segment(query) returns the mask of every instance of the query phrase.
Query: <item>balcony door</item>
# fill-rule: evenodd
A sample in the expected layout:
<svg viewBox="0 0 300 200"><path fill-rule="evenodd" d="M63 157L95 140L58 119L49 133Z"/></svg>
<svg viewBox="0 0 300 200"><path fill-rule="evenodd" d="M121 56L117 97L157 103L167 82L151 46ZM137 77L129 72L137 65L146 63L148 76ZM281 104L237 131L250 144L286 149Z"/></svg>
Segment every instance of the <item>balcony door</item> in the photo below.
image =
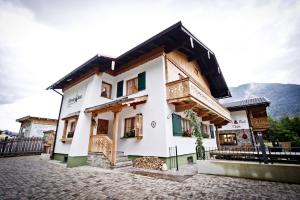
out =
<svg viewBox="0 0 300 200"><path fill-rule="evenodd" d="M108 134L108 130L109 120L102 119L98 119L97 131L97 135L100 134L104 135L103 134L107 135Z"/></svg>

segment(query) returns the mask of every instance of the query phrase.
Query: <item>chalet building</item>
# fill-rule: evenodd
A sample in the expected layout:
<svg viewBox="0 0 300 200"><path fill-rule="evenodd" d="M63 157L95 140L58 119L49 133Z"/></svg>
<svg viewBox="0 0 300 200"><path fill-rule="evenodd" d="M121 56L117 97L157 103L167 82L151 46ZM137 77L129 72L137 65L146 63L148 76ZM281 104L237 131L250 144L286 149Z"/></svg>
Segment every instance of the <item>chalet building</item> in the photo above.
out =
<svg viewBox="0 0 300 200"><path fill-rule="evenodd" d="M269 127L267 108L271 103L265 98L254 98L252 99L246 99L246 100L231 102L223 105L229 110L230 110L232 121L218 130L218 146L222 148L247 147L252 147L256 146L256 138L258 133L266 134Z"/></svg>
<svg viewBox="0 0 300 200"><path fill-rule="evenodd" d="M225 125L231 120L229 111L220 104L216 99L231 96L214 53L194 36L179 22L116 58L99 55L96 55L52 85L48 89L62 89L63 98L55 144L54 159L66 161L69 167L87 164L87 159L94 155L93 152L101 152L113 166L118 164L117 158L120 154L133 158L144 156L157 156L169 163L169 147L177 146L180 164L187 163L187 158L195 157L195 146L196 138L190 135L190 125L183 113L185 109L192 109L197 112L207 134L203 144L207 147L216 147L215 126Z"/></svg>
<svg viewBox="0 0 300 200"><path fill-rule="evenodd" d="M43 137L44 135L44 131L50 131L50 130L54 131L56 130L57 120L55 119L44 118L40 117L26 116L16 120L16 121L21 123L19 132L19 136L24 137Z"/></svg>

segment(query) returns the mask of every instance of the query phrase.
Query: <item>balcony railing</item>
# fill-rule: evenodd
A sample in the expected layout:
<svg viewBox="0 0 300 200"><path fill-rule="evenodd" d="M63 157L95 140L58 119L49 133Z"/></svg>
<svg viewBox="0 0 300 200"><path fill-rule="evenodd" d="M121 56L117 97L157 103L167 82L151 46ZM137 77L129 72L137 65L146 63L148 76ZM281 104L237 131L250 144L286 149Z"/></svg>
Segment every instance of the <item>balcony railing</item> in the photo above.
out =
<svg viewBox="0 0 300 200"><path fill-rule="evenodd" d="M258 118L252 118L251 121L252 127L255 129L262 129L269 128L270 125L267 117L260 117Z"/></svg>
<svg viewBox="0 0 300 200"><path fill-rule="evenodd" d="M178 100L187 98L192 97L198 101L202 104L208 109L213 112L216 113L226 119L229 120L231 119L230 112L225 108L211 96L207 94L198 86L188 78L187 78L175 81L166 84L167 86L167 100L171 101L172 100Z"/></svg>
<svg viewBox="0 0 300 200"><path fill-rule="evenodd" d="M90 142L89 151L92 152L102 152L112 163L112 152L113 154L112 147L112 141L108 136L104 135L94 135L90 137Z"/></svg>

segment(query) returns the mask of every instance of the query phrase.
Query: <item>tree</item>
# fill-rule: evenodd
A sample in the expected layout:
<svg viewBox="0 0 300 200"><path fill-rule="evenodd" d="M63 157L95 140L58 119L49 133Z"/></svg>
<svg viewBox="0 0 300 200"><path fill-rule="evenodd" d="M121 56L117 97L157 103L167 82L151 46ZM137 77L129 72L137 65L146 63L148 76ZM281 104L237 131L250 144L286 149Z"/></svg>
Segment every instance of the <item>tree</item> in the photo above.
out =
<svg viewBox="0 0 300 200"><path fill-rule="evenodd" d="M291 117L285 116L279 120L275 120L270 117L269 120L270 124L270 128L268 132L268 139L272 141L286 142L288 141L292 142L293 146L300 146L300 118L299 116Z"/></svg>

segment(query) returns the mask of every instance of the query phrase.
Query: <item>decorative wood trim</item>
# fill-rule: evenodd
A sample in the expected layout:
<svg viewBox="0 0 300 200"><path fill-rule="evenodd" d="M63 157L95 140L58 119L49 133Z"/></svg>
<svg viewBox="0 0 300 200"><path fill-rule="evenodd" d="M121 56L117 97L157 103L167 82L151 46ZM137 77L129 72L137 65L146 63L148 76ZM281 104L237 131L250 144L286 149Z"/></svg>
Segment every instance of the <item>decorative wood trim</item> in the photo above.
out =
<svg viewBox="0 0 300 200"><path fill-rule="evenodd" d="M68 120L65 120L64 123L64 127L62 139L65 139L67 134Z"/></svg>
<svg viewBox="0 0 300 200"><path fill-rule="evenodd" d="M93 112L91 115L91 119L90 124L91 122L90 127L90 132L89 147L89 153L91 150L92 144L93 130L94 127L93 122L93 114L94 116Z"/></svg>
<svg viewBox="0 0 300 200"><path fill-rule="evenodd" d="M191 102L191 103L180 105L176 105L175 108L176 113L177 112L181 112L188 109L192 109L193 107L197 105L195 102Z"/></svg>
<svg viewBox="0 0 300 200"><path fill-rule="evenodd" d="M121 66L121 69L115 70L114 71L110 70L105 73L107 73L113 76L116 76L120 74L130 70L149 61L154 59L162 55L163 55L164 51L162 48L157 48L155 49L154 49L148 53L145 54L141 56L136 59L133 60L128 63Z"/></svg>
<svg viewBox="0 0 300 200"><path fill-rule="evenodd" d="M119 120L120 112L114 112L113 126L112 137L112 165L115 165L116 163L116 159L117 145L118 129L119 124Z"/></svg>
<svg viewBox="0 0 300 200"><path fill-rule="evenodd" d="M168 80L168 68L166 55L167 54L163 53L163 60L165 67L165 79L166 83L170 82Z"/></svg>
<svg viewBox="0 0 300 200"><path fill-rule="evenodd" d="M76 119L76 121L79 117L79 115L75 115L73 116L65 117L60 120L67 120Z"/></svg>
<svg viewBox="0 0 300 200"><path fill-rule="evenodd" d="M202 86L192 77L191 77L189 73L184 69L174 60L168 56L166 56L166 59L169 61L183 73L198 87L204 92L208 95L211 96L211 94L207 92L207 90ZM182 80L184 79L179 79ZM214 98L213 96L212 98Z"/></svg>

